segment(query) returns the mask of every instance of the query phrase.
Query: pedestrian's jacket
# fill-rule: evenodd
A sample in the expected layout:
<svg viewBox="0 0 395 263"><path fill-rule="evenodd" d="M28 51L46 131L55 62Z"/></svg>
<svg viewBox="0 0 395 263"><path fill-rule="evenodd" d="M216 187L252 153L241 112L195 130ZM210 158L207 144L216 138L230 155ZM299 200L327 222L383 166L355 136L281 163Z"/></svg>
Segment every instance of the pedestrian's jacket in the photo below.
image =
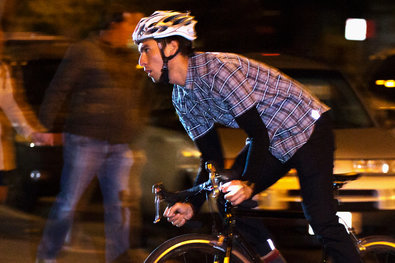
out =
<svg viewBox="0 0 395 263"><path fill-rule="evenodd" d="M141 126L141 119L140 108L141 104L140 95L143 78L142 74L136 69L138 58L138 51L131 48L114 48L95 37L91 37L83 41L75 44L70 47L47 91L40 109L40 120L49 129L56 129L57 118L62 111L62 107L66 105L66 113L64 131L70 133L107 141L111 143L127 143L132 141L136 134L137 129Z"/></svg>

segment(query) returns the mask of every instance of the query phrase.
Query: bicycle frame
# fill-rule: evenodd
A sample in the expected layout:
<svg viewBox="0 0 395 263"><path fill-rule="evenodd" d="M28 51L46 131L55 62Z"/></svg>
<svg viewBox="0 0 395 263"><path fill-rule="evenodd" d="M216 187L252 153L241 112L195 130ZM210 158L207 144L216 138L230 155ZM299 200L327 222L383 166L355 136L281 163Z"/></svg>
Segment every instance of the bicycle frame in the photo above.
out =
<svg viewBox="0 0 395 263"><path fill-rule="evenodd" d="M233 210L234 208L229 201L226 201L225 206L224 232L225 243L226 241L225 248L226 249L224 263L229 262L232 251L233 245L234 239L254 262L260 262L259 255L254 251L246 240L235 228L235 214Z"/></svg>

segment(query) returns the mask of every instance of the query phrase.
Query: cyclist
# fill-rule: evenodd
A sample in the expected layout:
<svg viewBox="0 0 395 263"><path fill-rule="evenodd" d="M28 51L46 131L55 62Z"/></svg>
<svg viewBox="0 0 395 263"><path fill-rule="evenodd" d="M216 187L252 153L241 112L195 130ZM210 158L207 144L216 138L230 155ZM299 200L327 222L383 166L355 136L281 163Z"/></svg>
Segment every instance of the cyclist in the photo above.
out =
<svg viewBox="0 0 395 263"><path fill-rule="evenodd" d="M332 189L334 139L328 107L307 91L302 85L271 66L254 61L237 54L205 52L193 52L193 42L196 38L195 27L196 21L190 14L171 11L156 11L151 16L141 19L133 34L133 38L139 49L140 54L139 63L154 82L166 82L174 84L172 96L173 104L186 131L201 152L202 164L207 160L214 161L221 169L224 164L221 144L216 131L216 123L232 128L242 128L248 137L246 145L237 158L233 169L241 173L240 180L233 180L222 187L226 199L234 205L238 205L271 185L293 168L297 169L303 200L304 214L329 255L337 262L361 262L357 251L343 226L339 224L334 203ZM164 214L173 225L181 226L195 214L204 201L204 196L184 203L178 203L166 210ZM194 183L198 184L207 180L207 173L201 168ZM259 251L263 257L267 251Z"/></svg>

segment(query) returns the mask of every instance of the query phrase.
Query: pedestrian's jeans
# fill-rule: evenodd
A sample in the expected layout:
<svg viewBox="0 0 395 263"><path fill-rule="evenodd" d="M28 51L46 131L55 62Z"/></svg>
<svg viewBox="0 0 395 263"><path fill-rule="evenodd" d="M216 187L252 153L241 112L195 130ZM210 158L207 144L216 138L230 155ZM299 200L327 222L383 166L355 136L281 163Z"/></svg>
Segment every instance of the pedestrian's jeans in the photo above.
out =
<svg viewBox="0 0 395 263"><path fill-rule="evenodd" d="M106 262L111 262L122 254L126 252L129 247L130 213L128 208L122 206L122 202L120 198L122 194L129 191L128 184L130 169L133 163L132 151L127 144L110 144L106 142L82 136L66 133L64 139L64 165L61 180L61 189L51 210L46 224L41 242L38 248L37 258L42 259L54 259L63 246L67 234L71 227L76 206L80 198L94 177L98 177L103 198L106 244Z"/></svg>

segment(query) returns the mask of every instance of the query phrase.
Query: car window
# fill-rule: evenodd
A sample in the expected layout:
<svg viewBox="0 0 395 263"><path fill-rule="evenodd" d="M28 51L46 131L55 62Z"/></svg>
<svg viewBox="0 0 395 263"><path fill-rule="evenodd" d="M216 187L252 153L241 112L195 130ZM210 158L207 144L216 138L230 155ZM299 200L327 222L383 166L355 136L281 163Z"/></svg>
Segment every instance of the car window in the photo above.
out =
<svg viewBox="0 0 395 263"><path fill-rule="evenodd" d="M286 74L291 76L305 85L311 92L332 109L332 116L334 120L335 128L341 129L342 128L360 128L373 126L373 122L359 99L351 87L341 74L337 72L328 70L283 70Z"/></svg>

